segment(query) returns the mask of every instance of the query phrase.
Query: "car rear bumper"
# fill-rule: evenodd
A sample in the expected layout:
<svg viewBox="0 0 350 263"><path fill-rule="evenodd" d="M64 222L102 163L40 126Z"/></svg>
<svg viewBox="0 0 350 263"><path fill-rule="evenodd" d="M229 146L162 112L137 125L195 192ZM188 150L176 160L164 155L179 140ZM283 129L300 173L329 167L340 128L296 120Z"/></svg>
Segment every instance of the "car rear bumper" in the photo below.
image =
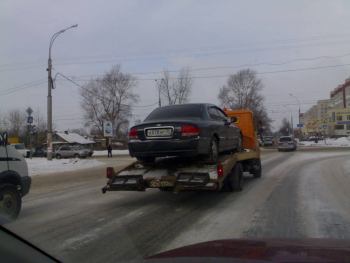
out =
<svg viewBox="0 0 350 263"><path fill-rule="evenodd" d="M128 142L129 152L132 157L154 157L177 156L183 156L188 157L208 154L210 140L205 138L193 138L189 139L180 139L158 140L144 140L146 141L138 140Z"/></svg>
<svg viewBox="0 0 350 263"><path fill-rule="evenodd" d="M281 145L283 146L278 146L278 150L296 150L296 146L294 145L287 145L289 146Z"/></svg>

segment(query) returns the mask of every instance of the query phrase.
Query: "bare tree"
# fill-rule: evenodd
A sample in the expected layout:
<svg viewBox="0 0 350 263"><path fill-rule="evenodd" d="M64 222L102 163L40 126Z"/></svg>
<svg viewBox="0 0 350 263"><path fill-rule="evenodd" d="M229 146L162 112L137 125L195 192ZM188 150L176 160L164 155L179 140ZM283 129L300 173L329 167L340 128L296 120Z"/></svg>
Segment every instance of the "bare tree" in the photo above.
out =
<svg viewBox="0 0 350 263"><path fill-rule="evenodd" d="M162 77L160 81L157 81L158 85L158 89L159 89L164 102L165 99L165 103L169 105L180 104L186 103L188 101L190 93L192 88L193 80L191 76L189 68L182 68L176 78L172 78L169 73L169 71L165 70Z"/></svg>
<svg viewBox="0 0 350 263"><path fill-rule="evenodd" d="M81 88L80 91L82 98L81 106L85 114L84 117L86 122L86 126L93 128L94 131L96 128L101 136L103 133L103 121L111 121L114 125L114 129L117 135L123 127L128 125L131 114L132 105L138 101L138 96L133 91L133 89L136 85L136 81L134 77L129 74L122 73L119 66L115 66L101 78L93 79Z"/></svg>
<svg viewBox="0 0 350 263"><path fill-rule="evenodd" d="M251 110L254 113L256 125L257 125L259 130L270 130L270 125L271 121L268 116L266 110L264 106L264 98L261 93L263 85L261 80L256 77L256 72L249 69L244 69L230 76L227 81L227 84L221 88L219 93L218 98L222 106L234 109L240 109L242 108Z"/></svg>
<svg viewBox="0 0 350 263"><path fill-rule="evenodd" d="M8 132L10 136L14 136L19 137L24 136L26 129L26 114L24 110L22 113L22 111L18 109L15 109L8 112L7 115L6 121L7 121Z"/></svg>

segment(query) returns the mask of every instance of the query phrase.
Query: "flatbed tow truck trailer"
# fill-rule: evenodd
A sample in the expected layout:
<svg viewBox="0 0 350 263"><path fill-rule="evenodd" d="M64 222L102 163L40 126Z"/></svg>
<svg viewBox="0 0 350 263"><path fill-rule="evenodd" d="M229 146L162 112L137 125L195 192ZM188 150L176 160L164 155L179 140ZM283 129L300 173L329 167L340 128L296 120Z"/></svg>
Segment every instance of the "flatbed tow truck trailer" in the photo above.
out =
<svg viewBox="0 0 350 263"><path fill-rule="evenodd" d="M115 172L113 167L108 167L106 173L108 180L106 185L102 189L102 193L109 191L144 191L148 188L158 188L163 191L174 191L172 192L211 190L212 191L241 191L243 186L243 172L249 172L256 178L261 177L262 171L259 147L253 121L253 116L251 111L247 110L236 110L236 111L225 109L226 114L230 117L234 117L236 125L241 129L243 145L243 149L239 152L232 153L219 156L217 163L210 165L200 161L177 158L161 158L152 164L147 164L137 161L117 172Z"/></svg>

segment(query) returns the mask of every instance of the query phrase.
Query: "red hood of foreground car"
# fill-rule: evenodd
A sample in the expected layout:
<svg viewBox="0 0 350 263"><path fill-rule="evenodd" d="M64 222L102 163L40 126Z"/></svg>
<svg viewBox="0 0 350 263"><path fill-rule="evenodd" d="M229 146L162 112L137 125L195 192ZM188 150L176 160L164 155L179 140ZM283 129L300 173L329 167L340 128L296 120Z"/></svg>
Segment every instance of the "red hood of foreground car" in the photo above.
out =
<svg viewBox="0 0 350 263"><path fill-rule="evenodd" d="M145 262L350 262L350 240L318 239L304 239L300 240L296 239L268 239L252 240L231 239L227 240L218 240L194 244L167 251L145 258Z"/></svg>

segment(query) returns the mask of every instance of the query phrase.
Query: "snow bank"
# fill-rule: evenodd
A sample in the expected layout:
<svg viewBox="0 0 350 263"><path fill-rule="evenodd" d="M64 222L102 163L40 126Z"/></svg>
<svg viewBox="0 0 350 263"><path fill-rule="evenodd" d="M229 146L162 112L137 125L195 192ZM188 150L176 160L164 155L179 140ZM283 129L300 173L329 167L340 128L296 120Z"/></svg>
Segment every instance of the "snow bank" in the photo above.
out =
<svg viewBox="0 0 350 263"><path fill-rule="evenodd" d="M70 171L90 168L103 165L105 164L95 159L54 159L51 161L49 161L45 158L34 158L32 159L26 159L27 165L28 163L29 174L32 176L46 174L50 174L60 172L65 172Z"/></svg>
<svg viewBox="0 0 350 263"><path fill-rule="evenodd" d="M341 138L334 139L326 138L325 140L321 140L316 143L313 141L302 141L297 144L300 146L308 146L327 147L350 147L350 138L348 137L339 137Z"/></svg>
<svg viewBox="0 0 350 263"><path fill-rule="evenodd" d="M112 153L113 157L115 155L129 155L129 151L127 150L113 150ZM93 156L107 156L107 150L103 150L101 151L94 151Z"/></svg>

